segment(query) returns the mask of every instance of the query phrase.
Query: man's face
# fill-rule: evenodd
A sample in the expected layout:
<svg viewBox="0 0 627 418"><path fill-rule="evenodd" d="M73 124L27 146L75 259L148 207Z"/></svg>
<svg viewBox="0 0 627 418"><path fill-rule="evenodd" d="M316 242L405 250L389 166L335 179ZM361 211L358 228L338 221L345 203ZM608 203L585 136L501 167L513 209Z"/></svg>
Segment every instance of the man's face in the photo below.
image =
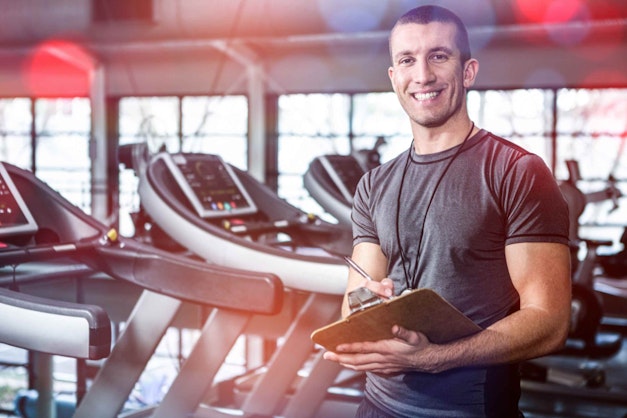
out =
<svg viewBox="0 0 627 418"><path fill-rule="evenodd" d="M455 42L456 26L450 23L432 22L428 24L403 24L396 27L391 34L390 49L392 64L388 71L393 87L403 108L413 122L421 126L430 127L441 126L451 118L465 112L465 91L474 81L474 72L468 72L461 61L460 52Z"/></svg>

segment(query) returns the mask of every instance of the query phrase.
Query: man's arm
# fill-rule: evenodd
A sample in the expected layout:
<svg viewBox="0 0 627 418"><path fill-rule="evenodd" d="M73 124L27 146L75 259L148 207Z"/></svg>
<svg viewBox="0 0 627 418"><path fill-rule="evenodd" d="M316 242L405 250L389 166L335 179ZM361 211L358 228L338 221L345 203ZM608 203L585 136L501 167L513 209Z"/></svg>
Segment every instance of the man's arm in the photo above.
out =
<svg viewBox="0 0 627 418"><path fill-rule="evenodd" d="M392 294L391 281L388 279L382 286L379 282L386 277L387 263L387 259L377 244L369 243L358 243L353 249L352 258L355 262L373 278L378 283L367 283L367 280L352 269L349 269L347 288L343 301L342 308L342 317L347 317L350 313L347 296L349 292L359 287L368 285L369 289L389 298Z"/></svg>
<svg viewBox="0 0 627 418"><path fill-rule="evenodd" d="M495 323L484 331L468 339L451 344L450 351L445 349L438 366L443 370L466 365L479 365L515 362L541 356L562 347L567 337L571 305L570 253L566 245L551 243L520 243L506 246L506 258L513 284L519 294L520 300L520 310Z"/></svg>
<svg viewBox="0 0 627 418"><path fill-rule="evenodd" d="M520 243L506 246L506 257L513 284L520 296L520 310L506 317L475 335L449 343L440 345L431 343L424 335L395 326L393 330L396 338L382 341L347 344L338 347L337 353L327 352L324 357L353 369L389 373L407 370L416 370L435 373L458 367L515 362L544 355L561 347L567 336L569 323L571 286L569 249L566 245L551 243Z"/></svg>

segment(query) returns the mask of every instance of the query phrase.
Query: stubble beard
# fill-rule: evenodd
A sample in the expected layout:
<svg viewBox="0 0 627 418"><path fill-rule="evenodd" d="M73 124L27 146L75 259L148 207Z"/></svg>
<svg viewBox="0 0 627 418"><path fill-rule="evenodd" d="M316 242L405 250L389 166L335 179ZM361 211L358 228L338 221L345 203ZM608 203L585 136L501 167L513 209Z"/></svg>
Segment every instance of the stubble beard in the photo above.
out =
<svg viewBox="0 0 627 418"><path fill-rule="evenodd" d="M413 98L409 98L409 100L403 104L403 108L410 119L413 123L426 128L436 128L444 125L455 116L461 113L463 106L463 100L465 100L466 92L464 89L462 96L462 100L458 100L450 111L436 111L435 113L427 112L420 112L416 109L412 109L412 104Z"/></svg>

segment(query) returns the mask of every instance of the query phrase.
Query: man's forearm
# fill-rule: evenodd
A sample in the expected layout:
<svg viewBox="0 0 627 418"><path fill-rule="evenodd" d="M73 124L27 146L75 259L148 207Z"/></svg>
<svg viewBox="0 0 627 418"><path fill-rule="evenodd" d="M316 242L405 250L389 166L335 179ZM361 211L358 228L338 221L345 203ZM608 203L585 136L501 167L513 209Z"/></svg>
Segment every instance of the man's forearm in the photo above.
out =
<svg viewBox="0 0 627 418"><path fill-rule="evenodd" d="M483 331L472 336L442 345L432 345L423 356L433 363L430 368L432 372L439 372L458 367L500 364L517 362L544 355L554 351L562 347L567 336L568 330L568 318L561 315L557 318L545 311L531 307L519 311L497 322Z"/></svg>

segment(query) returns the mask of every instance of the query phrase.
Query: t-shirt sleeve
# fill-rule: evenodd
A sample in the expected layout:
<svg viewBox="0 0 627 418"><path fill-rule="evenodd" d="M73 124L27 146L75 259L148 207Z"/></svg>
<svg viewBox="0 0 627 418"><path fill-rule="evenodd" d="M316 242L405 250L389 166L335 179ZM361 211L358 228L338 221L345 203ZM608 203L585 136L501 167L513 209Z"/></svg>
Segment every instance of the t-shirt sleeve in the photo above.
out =
<svg viewBox="0 0 627 418"><path fill-rule="evenodd" d="M353 246L363 242L367 242L379 244L379 240L374 223L372 219L370 207L372 176L372 172L367 172L360 180L356 189L353 201L353 205L351 215L353 235Z"/></svg>
<svg viewBox="0 0 627 418"><path fill-rule="evenodd" d="M569 221L567 205L552 174L542 159L536 155L528 154L517 161L504 178L503 191L503 202L507 225L506 245L521 242L552 242L568 244Z"/></svg>

